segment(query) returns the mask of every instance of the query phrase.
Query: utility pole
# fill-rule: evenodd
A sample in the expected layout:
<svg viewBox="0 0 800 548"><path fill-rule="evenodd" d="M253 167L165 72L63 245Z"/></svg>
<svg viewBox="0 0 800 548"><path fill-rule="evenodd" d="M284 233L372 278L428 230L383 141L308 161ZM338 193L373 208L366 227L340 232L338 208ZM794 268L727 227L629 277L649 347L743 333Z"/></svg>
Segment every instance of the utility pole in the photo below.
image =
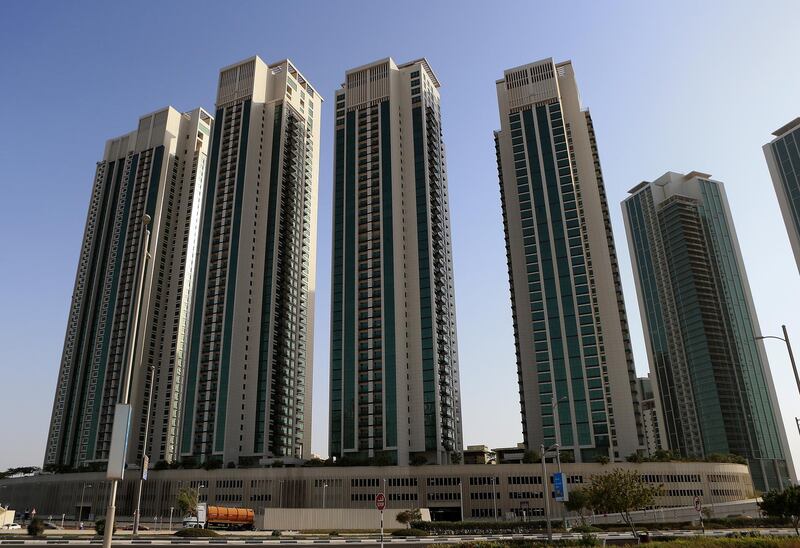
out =
<svg viewBox="0 0 800 548"><path fill-rule="evenodd" d="M547 530L547 534L548 542L552 542L552 532L549 501L550 496L549 493L549 484L547 475L545 446L542 443L541 448L541 453L543 496L545 507Z"/></svg>
<svg viewBox="0 0 800 548"><path fill-rule="evenodd" d="M87 486L91 488L92 486L91 484L87 484L85 481L83 484L81 497L81 501L79 509L78 524L79 528L82 521L82 511L84 504L84 496L85 490Z"/></svg>
<svg viewBox="0 0 800 548"><path fill-rule="evenodd" d="M140 517L141 499L143 483L147 476L149 465L149 459L147 455L151 408L154 388L154 367L151 363L148 368L149 385L146 416L145 421L143 448L140 475L137 485L136 504L132 534L134 535L138 534L140 522Z"/></svg>
<svg viewBox="0 0 800 548"><path fill-rule="evenodd" d="M149 253L150 232L148 228L151 218L146 213L142 219L139 253L137 259L137 264L139 277L136 289L135 299L133 299L134 307L127 343L128 350L126 367L122 378L120 403L126 406L130 406L130 386L133 369L136 359L136 351L141 307L143 296L145 278ZM103 544L103 548L110 548L115 524L116 498L119 480L115 472L111 482L108 506L106 516ZM125 449L127 449L127 440L129 425L114 424L118 428L125 428ZM115 423L122 416L115 413ZM109 473L113 464L109 460ZM126 457L123 450L122 458ZM131 416L128 414L126 420Z"/></svg>

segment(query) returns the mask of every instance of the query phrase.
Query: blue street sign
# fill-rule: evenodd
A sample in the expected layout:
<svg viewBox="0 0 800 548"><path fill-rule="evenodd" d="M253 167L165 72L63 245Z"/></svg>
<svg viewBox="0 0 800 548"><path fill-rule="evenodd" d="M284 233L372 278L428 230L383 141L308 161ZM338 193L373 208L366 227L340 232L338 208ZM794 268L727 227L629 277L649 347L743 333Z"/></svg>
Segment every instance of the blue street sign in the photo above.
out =
<svg viewBox="0 0 800 548"><path fill-rule="evenodd" d="M568 495L566 478L563 472L556 472L553 476L553 486L554 490L555 500L563 502L568 500Z"/></svg>

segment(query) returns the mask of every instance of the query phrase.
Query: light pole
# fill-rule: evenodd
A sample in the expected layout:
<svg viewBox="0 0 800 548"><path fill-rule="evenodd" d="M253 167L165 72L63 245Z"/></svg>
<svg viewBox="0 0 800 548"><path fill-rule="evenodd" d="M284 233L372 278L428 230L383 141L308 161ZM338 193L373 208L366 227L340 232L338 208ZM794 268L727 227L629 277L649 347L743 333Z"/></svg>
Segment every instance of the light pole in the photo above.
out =
<svg viewBox="0 0 800 548"><path fill-rule="evenodd" d="M152 402L152 397L154 389L154 367L151 363L148 367L149 386L145 423L142 455L140 475L137 485L136 504L132 534L134 535L138 534L140 522L140 511L143 482L147 475L149 464L149 460L147 456L149 427Z"/></svg>
<svg viewBox="0 0 800 548"><path fill-rule="evenodd" d="M785 343L790 360L799 393L800 391L800 377L794 357L787 330L785 325L782 326L783 337L773 336L759 336L755 337L756 340L773 339L781 340ZM800 418L795 417L798 430L800 434Z"/></svg>
<svg viewBox="0 0 800 548"><path fill-rule="evenodd" d="M547 475L546 462L546 454L555 449L558 453L559 445L555 444L546 449L542 443L541 448L542 478L543 486L543 495L545 506L548 542L552 542L552 531L549 500L550 496L549 479Z"/></svg>
<svg viewBox="0 0 800 548"><path fill-rule="evenodd" d="M169 521L169 531L172 531L172 522L174 507L171 506L170 508Z"/></svg>
<svg viewBox="0 0 800 548"><path fill-rule="evenodd" d="M325 509L326 505L326 491L328 486L327 482L324 482L323 485L323 493L322 504L322 508Z"/></svg>
<svg viewBox="0 0 800 548"><path fill-rule="evenodd" d="M494 515L493 517L496 522L497 520L497 507L496 486L495 478L494 474L491 478L492 485L493 489L493 505Z"/></svg>
<svg viewBox="0 0 800 548"><path fill-rule="evenodd" d="M80 508L79 506L78 526L79 528L82 521L82 511L84 503L84 496L86 487L92 488L92 485L85 482L83 484L82 490Z"/></svg>
<svg viewBox="0 0 800 548"><path fill-rule="evenodd" d="M282 508L282 497L283 487L284 480L280 480L279 483L279 502L278 507L281 508Z"/></svg>
<svg viewBox="0 0 800 548"><path fill-rule="evenodd" d="M126 367L122 378L120 404L130 405L130 383L134 364L136 360L136 352L141 306L143 297L145 277L149 255L150 232L148 228L151 218L146 213L142 218L140 242L140 248L137 258L137 264L139 277L135 296L131 327L126 344L128 348ZM112 537L115 526L115 505L119 479L114 478L111 482L105 525L103 544L103 548L111 548ZM112 464L109 460L109 473ZM128 433L126 430L125 439Z"/></svg>

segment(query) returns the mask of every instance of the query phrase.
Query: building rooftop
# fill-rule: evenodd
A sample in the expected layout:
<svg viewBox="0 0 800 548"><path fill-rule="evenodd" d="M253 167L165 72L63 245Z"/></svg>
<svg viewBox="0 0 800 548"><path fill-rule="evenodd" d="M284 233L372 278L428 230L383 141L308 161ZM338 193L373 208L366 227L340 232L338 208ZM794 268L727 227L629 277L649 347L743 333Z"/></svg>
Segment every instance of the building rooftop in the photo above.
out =
<svg viewBox="0 0 800 548"><path fill-rule="evenodd" d="M776 137L780 137L784 135L797 127L800 127L800 117L795 118L795 119L781 127L771 134Z"/></svg>

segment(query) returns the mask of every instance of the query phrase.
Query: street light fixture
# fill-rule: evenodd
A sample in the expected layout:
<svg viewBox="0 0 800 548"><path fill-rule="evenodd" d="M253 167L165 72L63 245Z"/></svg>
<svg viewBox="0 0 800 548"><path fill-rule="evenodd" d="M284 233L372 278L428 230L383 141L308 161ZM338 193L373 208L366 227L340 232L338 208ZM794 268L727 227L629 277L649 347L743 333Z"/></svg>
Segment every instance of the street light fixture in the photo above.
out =
<svg viewBox="0 0 800 548"><path fill-rule="evenodd" d="M549 500L550 498L550 490L546 465L546 457L547 453L555 450L558 461L559 471L560 469L560 460L558 456L560 445L557 443L546 449L542 443L541 448L542 477L543 487L543 496L545 504L545 510L546 516L548 541L552 543L552 531Z"/></svg>
<svg viewBox="0 0 800 548"><path fill-rule="evenodd" d="M150 387L148 393L147 408L145 422L142 454L141 467L139 479L137 485L136 500L136 504L132 534L134 535L138 534L140 523L141 501L143 482L147 475L149 466L149 459L147 455L148 445L148 440L150 421L150 417L154 387L154 367L151 363L148 367L148 374Z"/></svg>
<svg viewBox="0 0 800 548"><path fill-rule="evenodd" d="M148 226L151 220L150 216L146 214L142 216L140 243L141 247L137 256L138 279L133 307L132 319L128 338L126 342L127 352L127 362L120 387L121 394L118 402L129 407L130 404L130 383L137 356L136 352L141 308L143 299L144 287L148 261L150 257L149 248L151 235ZM115 525L116 501L119 480L115 477L111 482L106 515L103 543L103 548L110 548ZM126 424L125 438L127 438L128 429ZM109 472L111 472L111 464L109 460Z"/></svg>
<svg viewBox="0 0 800 548"><path fill-rule="evenodd" d="M784 336L782 337L767 335L769 336L756 336L754 340L775 339L780 340L785 343L790 360L799 393L800 391L800 378L790 342L787 330L785 325L782 325L782 331ZM799 434L800 432L800 418L796 417L796 421Z"/></svg>
<svg viewBox="0 0 800 548"><path fill-rule="evenodd" d="M80 528L82 521L82 512L84 504L84 498L85 490L87 487L92 488L92 484L84 482L83 485L82 490L80 508L79 506L78 527Z"/></svg>
<svg viewBox="0 0 800 548"><path fill-rule="evenodd" d="M325 509L326 507L326 491L328 486L327 482L324 482L323 485L323 489L322 508Z"/></svg>

